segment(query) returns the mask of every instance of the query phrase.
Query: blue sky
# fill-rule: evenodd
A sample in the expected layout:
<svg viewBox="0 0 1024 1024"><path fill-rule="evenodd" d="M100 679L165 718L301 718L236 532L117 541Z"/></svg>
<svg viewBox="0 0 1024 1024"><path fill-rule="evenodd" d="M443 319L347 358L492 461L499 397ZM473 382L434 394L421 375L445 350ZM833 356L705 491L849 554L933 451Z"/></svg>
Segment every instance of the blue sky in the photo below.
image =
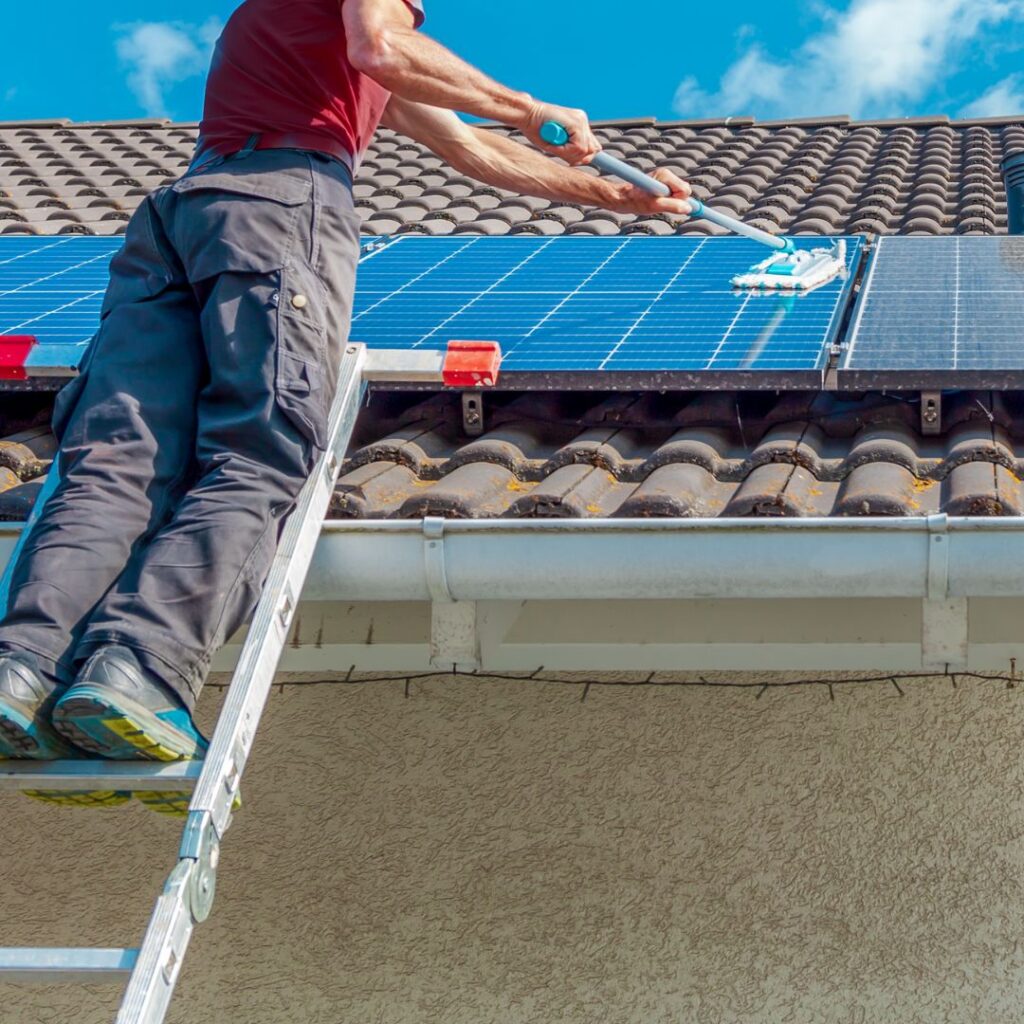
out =
<svg viewBox="0 0 1024 1024"><path fill-rule="evenodd" d="M748 114L768 118L848 113L860 118L935 114L990 116L1024 113L1024 0L776 0L772 5L738 0L707 6L676 0L650 0L634 6L615 0L427 0L431 33L502 80L545 99L584 106L595 119L645 115L663 118ZM53 0L44 6L11 3L3 16L7 39L41 41L6 47L0 69L0 120L52 117L92 120L164 115L187 121L199 118L208 48L237 0L178 0L172 5L123 0L84 5L80 0Z"/></svg>

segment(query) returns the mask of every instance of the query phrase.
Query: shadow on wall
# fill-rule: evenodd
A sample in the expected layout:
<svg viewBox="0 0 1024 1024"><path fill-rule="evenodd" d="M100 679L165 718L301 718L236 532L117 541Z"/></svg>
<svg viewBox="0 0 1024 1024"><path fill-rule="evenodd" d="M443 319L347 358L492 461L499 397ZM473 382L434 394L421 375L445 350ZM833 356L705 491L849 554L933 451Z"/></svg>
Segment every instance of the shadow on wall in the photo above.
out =
<svg viewBox="0 0 1024 1024"><path fill-rule="evenodd" d="M1012 1019L1024 993L1017 943L1022 931L1021 759L1024 691L999 683L926 681L843 688L765 691L592 687L583 703L580 688L540 683L439 678L405 684L290 685L272 700L245 788L246 805L224 846L214 918L197 932L170 1020L179 1024L337 1024L340 1020L396 1024L719 1022L968 1022ZM72 813L3 795L7 855L0 873L6 944L121 944L135 941L174 857L178 827L133 805L121 811ZM0 989L0 1022L110 1024L117 998L108 991ZM202 708L212 720L217 699Z"/></svg>

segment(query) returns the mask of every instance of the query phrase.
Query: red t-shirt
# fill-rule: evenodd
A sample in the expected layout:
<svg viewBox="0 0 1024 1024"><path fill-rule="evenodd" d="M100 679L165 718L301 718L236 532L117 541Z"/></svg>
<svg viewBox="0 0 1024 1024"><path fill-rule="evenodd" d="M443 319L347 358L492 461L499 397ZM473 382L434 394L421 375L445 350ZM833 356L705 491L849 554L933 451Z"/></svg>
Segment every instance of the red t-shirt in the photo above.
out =
<svg viewBox="0 0 1024 1024"><path fill-rule="evenodd" d="M216 46L207 86L204 116L200 129L205 148L224 153L240 150L255 133L300 133L342 145L356 158L366 150L378 126L391 93L356 69L348 62L345 30L339 0L245 0L232 16ZM424 19L422 0L404 0L416 13L417 28Z"/></svg>

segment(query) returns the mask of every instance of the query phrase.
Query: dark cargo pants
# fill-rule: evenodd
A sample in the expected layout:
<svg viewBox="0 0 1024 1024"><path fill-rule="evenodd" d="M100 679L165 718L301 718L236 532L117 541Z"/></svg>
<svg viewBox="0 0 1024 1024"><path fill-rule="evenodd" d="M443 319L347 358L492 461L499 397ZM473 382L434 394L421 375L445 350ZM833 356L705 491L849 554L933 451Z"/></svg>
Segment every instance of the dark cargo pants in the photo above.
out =
<svg viewBox="0 0 1024 1024"><path fill-rule="evenodd" d="M0 626L0 647L33 651L56 677L66 682L97 645L124 644L192 707L216 651L252 612L273 559L282 524L326 441L327 420L349 324L358 250L358 228L348 172L338 161L296 150L269 150L216 162L146 198L128 227L124 247L115 258L98 330L77 377L58 397L53 426L60 442L60 482L15 567L8 614Z"/></svg>

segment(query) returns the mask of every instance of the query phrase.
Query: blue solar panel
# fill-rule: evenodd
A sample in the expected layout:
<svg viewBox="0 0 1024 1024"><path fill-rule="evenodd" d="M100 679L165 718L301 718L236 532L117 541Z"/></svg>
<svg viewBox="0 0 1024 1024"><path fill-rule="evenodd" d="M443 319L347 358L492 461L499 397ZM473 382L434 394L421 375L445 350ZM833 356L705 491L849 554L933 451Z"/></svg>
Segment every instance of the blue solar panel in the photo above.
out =
<svg viewBox="0 0 1024 1024"><path fill-rule="evenodd" d="M29 356L28 367L76 368L90 337L95 331L106 286L110 259L121 243L121 239L72 236L42 237L0 237L0 335L24 334L35 335L40 342Z"/></svg>
<svg viewBox="0 0 1024 1024"><path fill-rule="evenodd" d="M850 280L838 280L808 295L792 297L734 292L730 278L765 256L765 249L744 239L656 238L485 238L464 236L451 238L404 238L365 260L360 268L352 337L371 346L401 348L442 348L452 339L495 340L503 345L503 372L618 372L677 371L695 375L733 371L800 371L821 375L852 289ZM853 271L861 258L861 239L849 239L848 264Z"/></svg>
<svg viewBox="0 0 1024 1024"><path fill-rule="evenodd" d="M506 373L591 374L682 372L701 378L750 370L768 387L794 382L818 383L849 298L850 280L837 281L806 296L788 297L733 292L728 280L764 255L762 247L743 239L631 238L420 238L407 236L364 251L358 282L352 338L378 347L443 349L452 339L498 340L503 346ZM111 257L122 240L72 236L60 238L0 237L0 334L35 334L40 342L29 358L29 372L74 368L95 330ZM861 240L850 239L849 264L852 272L861 258ZM764 377L769 370L783 377Z"/></svg>
<svg viewBox="0 0 1024 1024"><path fill-rule="evenodd" d="M952 386L991 387L1022 386L1024 380L1024 238L979 236L947 238L897 236L878 239L855 312L838 375L839 384L853 388L883 386L915 388Z"/></svg>

